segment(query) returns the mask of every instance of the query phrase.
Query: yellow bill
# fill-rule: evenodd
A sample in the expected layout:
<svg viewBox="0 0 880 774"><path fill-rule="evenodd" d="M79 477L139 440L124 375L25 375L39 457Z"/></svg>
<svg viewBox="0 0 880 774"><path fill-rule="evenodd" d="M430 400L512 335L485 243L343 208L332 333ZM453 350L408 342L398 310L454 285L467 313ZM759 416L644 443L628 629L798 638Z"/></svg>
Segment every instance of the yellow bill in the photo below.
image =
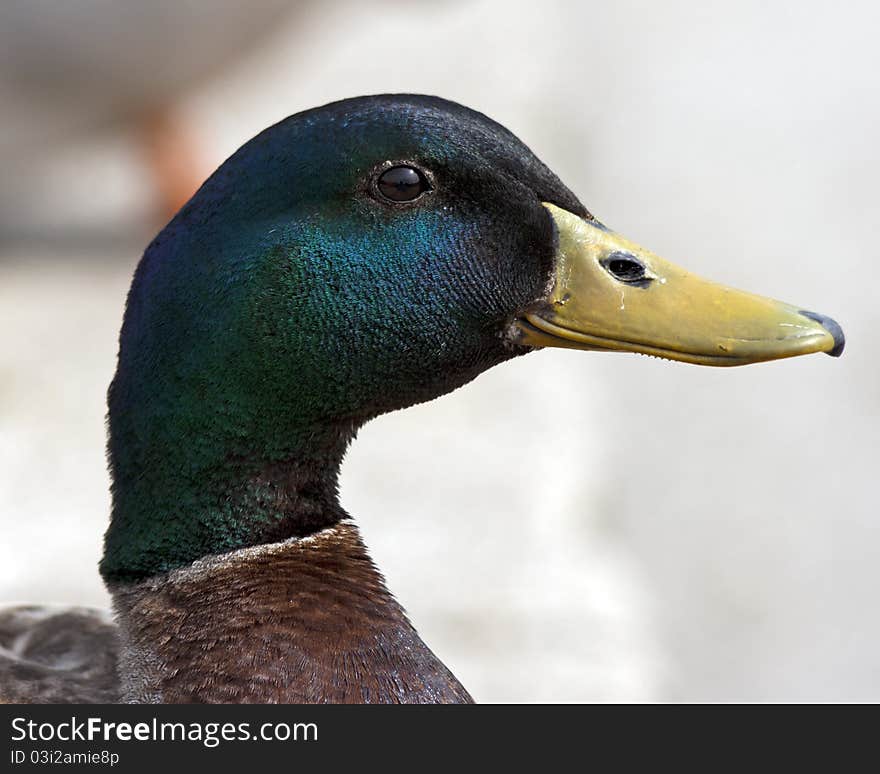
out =
<svg viewBox="0 0 880 774"><path fill-rule="evenodd" d="M636 352L700 365L732 366L820 352L839 357L845 345L841 327L828 317L764 297L729 288L698 277L599 225L546 202L557 227L559 240L554 282L548 297L524 313L517 323L524 345Z"/></svg>

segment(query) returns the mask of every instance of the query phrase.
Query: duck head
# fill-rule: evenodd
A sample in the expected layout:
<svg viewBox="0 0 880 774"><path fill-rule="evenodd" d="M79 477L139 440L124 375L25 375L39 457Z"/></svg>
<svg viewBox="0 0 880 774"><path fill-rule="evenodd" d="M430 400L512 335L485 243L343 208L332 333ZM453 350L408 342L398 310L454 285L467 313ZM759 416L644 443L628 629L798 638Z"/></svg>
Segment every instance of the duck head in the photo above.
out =
<svg viewBox="0 0 880 774"><path fill-rule="evenodd" d="M117 372L109 392L109 455L113 477L113 514L101 570L109 580L134 580L188 563L204 555L312 532L345 516L335 498L340 457L359 426L374 416L446 393L506 359L546 346L646 353L697 364L735 365L816 352L839 355L844 341L838 325L820 314L705 282L605 228L528 148L506 129L478 112L430 96L387 95L346 100L292 116L258 135L223 164L147 249L134 277L122 330Z"/></svg>

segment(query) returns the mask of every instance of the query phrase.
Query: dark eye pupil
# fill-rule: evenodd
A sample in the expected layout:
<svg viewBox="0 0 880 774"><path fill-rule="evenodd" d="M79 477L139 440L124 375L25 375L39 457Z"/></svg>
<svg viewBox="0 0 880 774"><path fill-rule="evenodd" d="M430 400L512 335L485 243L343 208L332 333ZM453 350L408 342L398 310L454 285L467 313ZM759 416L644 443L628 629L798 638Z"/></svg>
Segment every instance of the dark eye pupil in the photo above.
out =
<svg viewBox="0 0 880 774"><path fill-rule="evenodd" d="M389 169L382 173L377 182L378 189L384 197L393 201L412 201L422 194L428 187L424 178L418 170L408 166L397 166Z"/></svg>
<svg viewBox="0 0 880 774"><path fill-rule="evenodd" d="M636 281L645 277L645 270L643 265L637 261L626 257L612 257L607 260L606 266L610 273L620 280L625 281Z"/></svg>

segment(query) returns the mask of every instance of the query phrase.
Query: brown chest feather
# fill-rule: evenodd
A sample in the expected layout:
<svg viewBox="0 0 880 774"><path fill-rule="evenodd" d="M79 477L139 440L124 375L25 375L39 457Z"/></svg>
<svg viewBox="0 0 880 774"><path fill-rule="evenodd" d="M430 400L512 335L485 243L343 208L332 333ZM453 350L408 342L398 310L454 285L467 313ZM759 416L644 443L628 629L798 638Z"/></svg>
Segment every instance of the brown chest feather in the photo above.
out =
<svg viewBox="0 0 880 774"><path fill-rule="evenodd" d="M471 702L470 696L418 636L370 560L354 525L343 523L312 538L250 549L194 563L191 567L132 586L113 588L121 628L123 647L120 666L124 693L128 701L195 702L314 703L332 702L381 703Z"/></svg>

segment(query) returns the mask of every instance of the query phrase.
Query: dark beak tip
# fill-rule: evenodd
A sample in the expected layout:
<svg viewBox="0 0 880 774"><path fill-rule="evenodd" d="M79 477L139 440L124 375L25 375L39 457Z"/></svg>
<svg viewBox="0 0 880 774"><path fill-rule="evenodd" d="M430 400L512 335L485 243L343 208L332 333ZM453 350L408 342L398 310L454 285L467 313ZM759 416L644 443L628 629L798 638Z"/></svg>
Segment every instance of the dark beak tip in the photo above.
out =
<svg viewBox="0 0 880 774"><path fill-rule="evenodd" d="M845 337L841 327L836 321L831 318L821 314L804 310L799 310L800 314L820 324L831 334L835 344L834 348L825 353L833 357L840 357L844 351L845 345Z"/></svg>

